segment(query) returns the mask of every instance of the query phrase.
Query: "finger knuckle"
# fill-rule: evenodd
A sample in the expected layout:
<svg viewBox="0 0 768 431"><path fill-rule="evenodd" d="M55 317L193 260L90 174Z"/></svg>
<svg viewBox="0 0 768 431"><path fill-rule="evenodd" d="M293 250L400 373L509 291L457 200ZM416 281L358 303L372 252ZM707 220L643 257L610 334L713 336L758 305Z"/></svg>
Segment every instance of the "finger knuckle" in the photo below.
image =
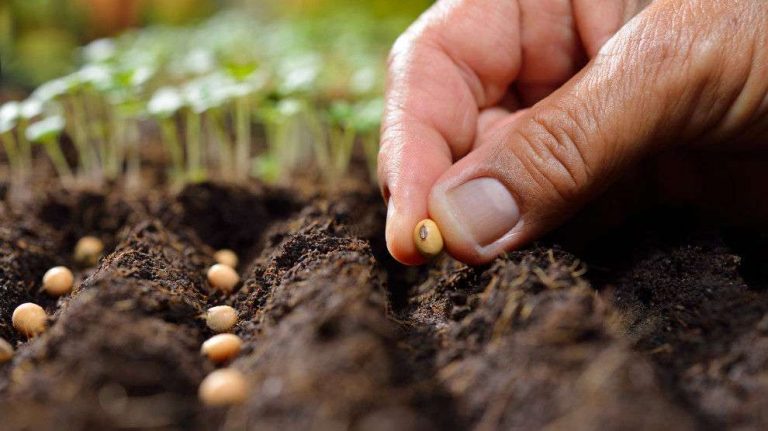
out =
<svg viewBox="0 0 768 431"><path fill-rule="evenodd" d="M587 156L587 135L580 125L583 121L578 115L564 109L548 110L545 114L532 116L525 126L518 131L523 144L515 143L517 155L526 166L529 173L541 187L547 187L565 201L573 201L582 194L583 189L592 183L591 161Z"/></svg>

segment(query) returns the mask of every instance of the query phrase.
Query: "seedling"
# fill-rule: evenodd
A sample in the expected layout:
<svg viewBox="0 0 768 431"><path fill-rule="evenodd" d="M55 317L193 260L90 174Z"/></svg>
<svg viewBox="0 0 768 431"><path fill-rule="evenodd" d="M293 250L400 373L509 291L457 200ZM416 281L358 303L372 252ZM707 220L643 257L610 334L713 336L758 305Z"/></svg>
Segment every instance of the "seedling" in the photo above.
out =
<svg viewBox="0 0 768 431"><path fill-rule="evenodd" d="M25 303L18 306L14 311L12 315L12 324L14 328L28 338L31 338L44 332L47 327L47 316L43 308L36 304L32 303Z"/></svg>
<svg viewBox="0 0 768 431"><path fill-rule="evenodd" d="M239 404L245 401L248 395L248 388L246 380L243 374L238 370L231 368L226 368L212 371L201 383L199 389L199 398L205 405L222 407Z"/></svg>
<svg viewBox="0 0 768 431"><path fill-rule="evenodd" d="M0 364L8 361L12 359L14 355L14 348L9 342L2 338L0 338Z"/></svg>
<svg viewBox="0 0 768 431"><path fill-rule="evenodd" d="M206 325L212 330L219 333L231 330L237 322L238 318L237 311L230 306L222 305L224 306L216 306L209 309L206 314Z"/></svg>
<svg viewBox="0 0 768 431"><path fill-rule="evenodd" d="M233 251L229 249L222 249L217 251L214 255L214 260L219 264L228 266L232 268L236 268L238 264L239 260L237 254Z"/></svg>
<svg viewBox="0 0 768 431"><path fill-rule="evenodd" d="M91 176L98 162L97 156L89 145L89 140L87 130L86 110L82 100L74 94L74 90L81 84L79 74L73 74L49 81L36 89L30 97L30 101L38 101L44 105L49 105L58 100L63 104L66 120L66 125L70 127L70 133L78 153L80 169Z"/></svg>
<svg viewBox="0 0 768 431"><path fill-rule="evenodd" d="M413 240L416 247L420 254L426 258L431 259L437 256L442 252L444 245L443 239L439 229L434 221L430 219L424 219L417 224L413 232Z"/></svg>
<svg viewBox="0 0 768 431"><path fill-rule="evenodd" d="M207 273L207 279L209 283L213 288L225 293L230 293L239 282L240 280L239 276L232 266L225 265L220 263L217 263L210 267Z"/></svg>
<svg viewBox="0 0 768 431"><path fill-rule="evenodd" d="M74 177L66 159L58 143L58 138L64 127L64 119L58 115L53 115L30 125L25 132L26 137L29 141L41 143L44 147L62 181L67 182L71 182Z"/></svg>
<svg viewBox="0 0 768 431"><path fill-rule="evenodd" d="M225 333L216 335L210 338L202 344L201 353L207 357L208 359L217 364L223 363L236 357L240 352L242 344L242 340L237 335Z"/></svg>
<svg viewBox="0 0 768 431"><path fill-rule="evenodd" d="M176 181L182 181L184 172L184 155L182 147L180 143L175 116L178 111L184 106L184 100L181 93L176 89L169 87L163 87L155 92L147 107L147 111L156 118L161 129L163 137L163 142L166 146L171 156L171 177Z"/></svg>
<svg viewBox="0 0 768 431"><path fill-rule="evenodd" d="M74 277L72 271L63 266L58 266L50 269L45 273L42 280L43 284L43 288L49 295L57 297L62 296L68 293L72 290L74 282Z"/></svg>
<svg viewBox="0 0 768 431"><path fill-rule="evenodd" d="M91 267L96 265L104 250L104 244L100 239L93 236L83 236L77 243L74 249L74 258L75 262L84 267Z"/></svg>
<svg viewBox="0 0 768 431"><path fill-rule="evenodd" d="M18 144L14 133L14 129L20 115L20 108L18 102L11 101L0 106L0 137L14 177L18 178L22 171L26 170L23 161L19 152Z"/></svg>

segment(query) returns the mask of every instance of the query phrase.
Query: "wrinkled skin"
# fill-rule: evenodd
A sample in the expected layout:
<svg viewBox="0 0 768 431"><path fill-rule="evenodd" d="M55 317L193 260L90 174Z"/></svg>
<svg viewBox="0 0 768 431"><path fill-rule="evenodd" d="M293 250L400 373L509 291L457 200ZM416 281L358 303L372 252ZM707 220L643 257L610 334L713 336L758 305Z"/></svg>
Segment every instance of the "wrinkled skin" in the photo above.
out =
<svg viewBox="0 0 768 431"><path fill-rule="evenodd" d="M386 235L389 250L396 259L407 264L424 263L411 241L412 228L423 218L432 217L442 230L449 254L472 265L487 262L503 251L518 248L564 223L583 207L629 210L639 200L663 200L694 205L739 221L768 219L768 206L763 202L768 191L768 2L760 0L657 0L651 3L631 0L440 0L395 42L391 56L379 164L379 179L388 207ZM477 178L488 178L480 192L454 193L459 186ZM608 190L612 190L610 204L595 202ZM497 209L484 210L486 201L495 201Z"/></svg>

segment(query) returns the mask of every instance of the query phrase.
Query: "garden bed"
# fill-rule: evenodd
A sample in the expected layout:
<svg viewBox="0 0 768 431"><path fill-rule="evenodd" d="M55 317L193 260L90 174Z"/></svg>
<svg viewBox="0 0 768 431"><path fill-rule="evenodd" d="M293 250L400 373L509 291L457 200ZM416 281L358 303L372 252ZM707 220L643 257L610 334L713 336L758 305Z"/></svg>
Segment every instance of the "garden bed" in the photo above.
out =
<svg viewBox="0 0 768 431"><path fill-rule="evenodd" d="M444 257L423 268L403 268L388 256L383 240L384 207L377 193L364 181L351 181L333 194L311 185L277 188L260 185L192 184L175 193L154 188L138 199L120 191L39 188L20 203L0 206L0 336L16 345L15 359L0 366L0 430L132 429L523 429L764 429L768 424L764 406L768 400L768 296L762 267L768 242L749 234L699 227L682 217L648 215L571 254L556 237L500 258L487 267L471 268ZM241 355L229 365L244 372L251 389L245 404L228 408L204 407L197 398L199 382L216 367L199 354L200 344L212 334L201 317L207 307L223 304L235 306L241 318L234 332L245 341ZM82 235L96 235L104 241L108 250L95 268L78 268L74 293L57 300L39 291L42 274L53 265L71 265L72 246ZM204 278L215 249L230 247L239 253L242 282L231 296L213 292ZM18 304L29 301L41 304L52 318L48 332L27 342L11 326L11 313Z"/></svg>

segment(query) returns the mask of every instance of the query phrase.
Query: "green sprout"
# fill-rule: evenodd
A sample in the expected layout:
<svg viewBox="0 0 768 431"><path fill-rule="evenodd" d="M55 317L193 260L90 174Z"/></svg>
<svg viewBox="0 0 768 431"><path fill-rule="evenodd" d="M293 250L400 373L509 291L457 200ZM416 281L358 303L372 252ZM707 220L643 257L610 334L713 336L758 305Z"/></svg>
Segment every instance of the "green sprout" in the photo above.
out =
<svg viewBox="0 0 768 431"><path fill-rule="evenodd" d="M74 92L80 84L79 75L74 74L47 82L39 87L32 93L31 98L38 100L45 104L53 103L59 100L64 106L64 112L66 123L71 129L69 134L72 139L78 154L79 164L79 172L91 177L95 176L95 170L98 165L98 156L90 145L87 125L88 121L86 110L82 99Z"/></svg>
<svg viewBox="0 0 768 431"><path fill-rule="evenodd" d="M0 106L0 139L2 139L3 147L7 156L13 177L17 179L24 168L23 162L20 158L18 144L14 132L20 113L19 102L11 101Z"/></svg>
<svg viewBox="0 0 768 431"><path fill-rule="evenodd" d="M330 123L329 152L331 156L330 165L327 170L327 175L335 179L347 171L351 157L355 139L354 116L354 107L350 104L346 102L335 102L330 107L328 111L329 123Z"/></svg>
<svg viewBox="0 0 768 431"><path fill-rule="evenodd" d="M157 119L163 136L163 142L168 148L171 157L171 177L178 182L183 179L184 171L184 154L179 139L175 116L178 111L184 106L184 100L181 93L177 89L170 87L162 87L155 92L148 104L147 111Z"/></svg>
<svg viewBox="0 0 768 431"><path fill-rule="evenodd" d="M59 145L58 139L65 126L65 119L59 115L52 115L29 125L25 132L26 138L31 142L36 142L42 144L50 158L60 178L66 183L71 183L74 177L66 159Z"/></svg>
<svg viewBox="0 0 768 431"><path fill-rule="evenodd" d="M26 102L17 105L11 121L11 108L0 114L0 136L12 170L30 172L31 150L27 136L40 135L39 129L58 114L77 151L76 178L117 179L125 173L125 184L136 184L141 174L140 134L148 120L157 125L168 160L168 178L174 185L216 177L226 180L246 181L252 175L267 181L283 180L312 160L322 179L332 182L348 172L353 156L363 153L373 173L378 147L378 130L382 106L383 66L389 43L408 21L376 17L342 8L326 17L274 19L267 23L241 11L226 11L190 28L150 27L114 38L96 40L81 49L82 67L74 74L42 84ZM51 141L56 139L38 137L46 142L46 151L63 178L67 173Z"/></svg>
<svg viewBox="0 0 768 431"><path fill-rule="evenodd" d="M355 105L355 115L352 123L362 142L363 149L366 159L370 177L372 180L376 180L376 172L379 144L379 130L384 108L384 100L380 97L371 100L359 102Z"/></svg>

